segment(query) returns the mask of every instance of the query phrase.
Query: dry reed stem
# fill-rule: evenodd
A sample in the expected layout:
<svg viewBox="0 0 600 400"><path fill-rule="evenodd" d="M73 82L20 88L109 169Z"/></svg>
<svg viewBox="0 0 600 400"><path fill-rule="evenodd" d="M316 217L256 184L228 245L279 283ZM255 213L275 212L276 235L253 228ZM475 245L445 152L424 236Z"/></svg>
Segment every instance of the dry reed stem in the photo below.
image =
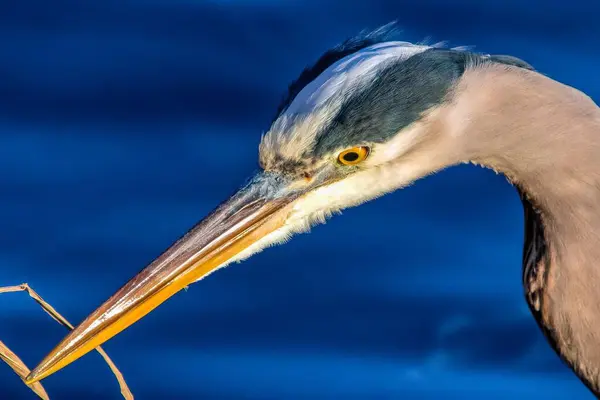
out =
<svg viewBox="0 0 600 400"><path fill-rule="evenodd" d="M27 376L30 372L28 368L18 356L7 347L4 343L0 341L0 359L7 363L20 378L24 381ZM42 399L45 400L49 400L48 395L41 383L37 382L27 386Z"/></svg>
<svg viewBox="0 0 600 400"><path fill-rule="evenodd" d="M27 292L29 296L41 306L43 310L51 316L56 321L70 330L75 328L65 318L31 288L26 282L20 285L4 287L0 287L0 293L21 292ZM30 371L24 363L7 347L0 341L0 359L7 363L19 377L24 380ZM134 396L126 383L122 374L104 350L99 345L96 349L104 359L115 376L119 384L123 397L127 400L134 400ZM42 399L50 400L42 385L38 382L28 386Z"/></svg>

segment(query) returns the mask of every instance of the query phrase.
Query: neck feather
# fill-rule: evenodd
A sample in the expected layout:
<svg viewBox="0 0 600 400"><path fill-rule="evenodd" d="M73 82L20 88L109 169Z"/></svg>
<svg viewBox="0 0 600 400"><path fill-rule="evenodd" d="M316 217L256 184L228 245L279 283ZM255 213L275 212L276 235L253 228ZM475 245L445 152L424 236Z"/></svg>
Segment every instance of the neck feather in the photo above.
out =
<svg viewBox="0 0 600 400"><path fill-rule="evenodd" d="M457 88L451 109L452 117L467 126L457 134L466 150L468 159L504 173L519 190L525 211L525 242L523 258L523 280L526 299L535 318L555 350L596 396L600 396L600 108L589 98L580 92L537 73L517 68L491 65L468 70Z"/></svg>

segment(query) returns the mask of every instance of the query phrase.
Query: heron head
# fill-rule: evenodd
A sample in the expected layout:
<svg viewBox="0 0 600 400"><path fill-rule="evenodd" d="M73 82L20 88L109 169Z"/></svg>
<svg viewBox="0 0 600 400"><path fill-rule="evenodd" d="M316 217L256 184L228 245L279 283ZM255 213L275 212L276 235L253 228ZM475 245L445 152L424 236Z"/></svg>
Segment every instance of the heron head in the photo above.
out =
<svg viewBox="0 0 600 400"><path fill-rule="evenodd" d="M311 68L306 69L290 87L269 130L263 135L259 148L260 171L245 185L119 290L62 340L28 377L28 382L38 381L64 367L137 321L181 289L231 262L241 260L271 245L284 241L295 233L302 232L336 212L393 191L443 167L461 161L460 147L444 117L445 105L452 101L453 90L464 72L477 57L469 52L388 40L389 31L384 29L347 42L329 51Z"/></svg>

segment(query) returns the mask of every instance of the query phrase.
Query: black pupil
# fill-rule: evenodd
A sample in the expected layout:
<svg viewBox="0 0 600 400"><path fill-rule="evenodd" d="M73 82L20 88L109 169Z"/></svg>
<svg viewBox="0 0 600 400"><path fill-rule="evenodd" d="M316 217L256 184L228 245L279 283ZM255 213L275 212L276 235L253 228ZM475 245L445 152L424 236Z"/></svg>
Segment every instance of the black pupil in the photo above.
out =
<svg viewBox="0 0 600 400"><path fill-rule="evenodd" d="M348 162L352 162L355 161L359 158L359 154L355 152L350 152L345 154L344 153L343 159Z"/></svg>

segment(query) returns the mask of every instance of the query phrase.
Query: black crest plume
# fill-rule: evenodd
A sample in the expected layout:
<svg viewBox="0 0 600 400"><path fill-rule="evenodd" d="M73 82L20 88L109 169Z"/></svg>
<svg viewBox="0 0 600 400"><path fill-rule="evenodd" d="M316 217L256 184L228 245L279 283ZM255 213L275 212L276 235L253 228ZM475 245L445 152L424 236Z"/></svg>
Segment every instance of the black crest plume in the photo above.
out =
<svg viewBox="0 0 600 400"><path fill-rule="evenodd" d="M287 91L278 107L274 120L283 112L287 109L294 99L302 89L315 79L329 67L341 59L362 49L375 44L391 40L394 35L398 33L396 26L396 22L392 22L372 31L364 31L358 35L347 40L324 53L313 66L305 68L297 79L290 84Z"/></svg>

